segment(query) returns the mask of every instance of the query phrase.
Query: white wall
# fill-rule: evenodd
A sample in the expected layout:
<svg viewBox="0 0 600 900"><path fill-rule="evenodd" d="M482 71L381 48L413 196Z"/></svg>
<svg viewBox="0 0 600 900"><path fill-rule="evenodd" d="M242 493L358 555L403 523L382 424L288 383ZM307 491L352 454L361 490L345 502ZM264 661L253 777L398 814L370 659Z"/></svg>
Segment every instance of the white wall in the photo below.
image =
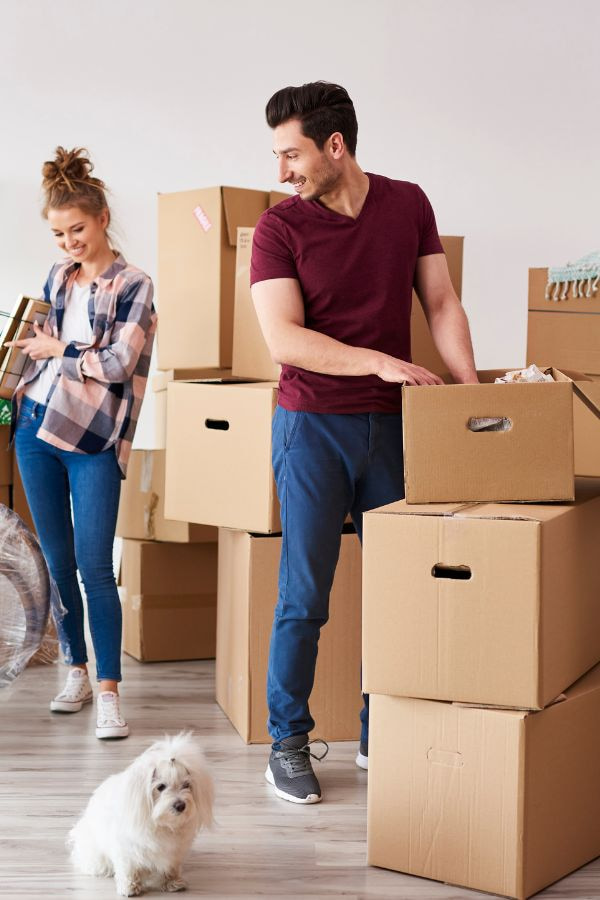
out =
<svg viewBox="0 0 600 900"><path fill-rule="evenodd" d="M262 117L266 100L279 87L322 78L343 83L354 100L359 120L358 161L364 169L419 182L432 200L441 233L466 235L463 300L470 318L479 367L514 366L525 360L527 272L529 266L557 265L600 248L600 181L597 162L600 132L598 113L600 3L595 0L388 0L309 0L291 5L271 0L204 2L200 0L114 0L86 4L62 0L14 0L0 6L0 308L9 309L18 292L38 292L54 256L53 240L39 214L39 168L57 144L88 146L99 174L111 187L121 246L131 260L156 276L156 193L216 184L266 188L277 187L270 133Z"/></svg>

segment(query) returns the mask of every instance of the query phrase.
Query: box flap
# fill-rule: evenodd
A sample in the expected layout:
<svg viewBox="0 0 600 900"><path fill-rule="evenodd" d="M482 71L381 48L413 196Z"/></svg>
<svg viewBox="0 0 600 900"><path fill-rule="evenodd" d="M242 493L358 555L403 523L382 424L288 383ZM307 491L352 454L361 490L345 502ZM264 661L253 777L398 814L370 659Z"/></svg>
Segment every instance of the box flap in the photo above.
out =
<svg viewBox="0 0 600 900"><path fill-rule="evenodd" d="M591 381L579 381L573 383L573 387L574 393L595 416L600 417L600 383Z"/></svg>
<svg viewBox="0 0 600 900"><path fill-rule="evenodd" d="M267 192L228 187L223 186L222 191L223 206L227 230L228 240L231 247L235 247L237 242L237 227L251 227L255 226L261 214L266 210L269 200L269 196Z"/></svg>
<svg viewBox="0 0 600 900"><path fill-rule="evenodd" d="M365 515L380 514L417 515L436 516L453 516L458 510L472 506L474 503L438 503L416 504L407 504L406 500L398 500L380 507L369 510Z"/></svg>

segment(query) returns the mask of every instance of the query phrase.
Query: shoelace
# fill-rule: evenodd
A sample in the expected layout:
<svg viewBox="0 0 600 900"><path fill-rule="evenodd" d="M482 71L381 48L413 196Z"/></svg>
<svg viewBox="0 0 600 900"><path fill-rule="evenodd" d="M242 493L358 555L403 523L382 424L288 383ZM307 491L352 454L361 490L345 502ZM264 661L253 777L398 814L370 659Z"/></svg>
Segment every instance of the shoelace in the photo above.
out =
<svg viewBox="0 0 600 900"><path fill-rule="evenodd" d="M84 693L88 683L88 678L68 675L66 684L56 699L77 699L79 695Z"/></svg>
<svg viewBox="0 0 600 900"><path fill-rule="evenodd" d="M303 747L297 748L289 748L282 745L281 756L285 763L291 770L291 774L297 774L305 770L309 771L309 758L311 757L319 762L327 755L329 748L328 743L321 739L314 739L307 742ZM324 744L325 750L321 755L314 754L310 751L309 746L316 743Z"/></svg>
<svg viewBox="0 0 600 900"><path fill-rule="evenodd" d="M113 723L120 725L124 724L120 713L119 700L118 694L107 697L101 696L99 699L99 719L103 725Z"/></svg>

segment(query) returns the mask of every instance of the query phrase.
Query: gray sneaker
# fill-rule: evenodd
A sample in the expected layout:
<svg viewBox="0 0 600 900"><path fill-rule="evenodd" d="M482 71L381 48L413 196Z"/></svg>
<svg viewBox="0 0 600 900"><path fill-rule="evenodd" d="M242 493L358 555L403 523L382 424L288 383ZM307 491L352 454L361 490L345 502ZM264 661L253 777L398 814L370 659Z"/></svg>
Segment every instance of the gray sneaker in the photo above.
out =
<svg viewBox="0 0 600 900"><path fill-rule="evenodd" d="M295 803L304 804L316 803L321 801L321 789L317 778L314 774L310 758L320 760L324 758L329 749L327 743L319 739L308 741L308 734L292 736L272 744L272 749L265 775L266 780L274 787L277 796ZM324 744L325 750L320 757L309 750L309 746L315 743Z"/></svg>

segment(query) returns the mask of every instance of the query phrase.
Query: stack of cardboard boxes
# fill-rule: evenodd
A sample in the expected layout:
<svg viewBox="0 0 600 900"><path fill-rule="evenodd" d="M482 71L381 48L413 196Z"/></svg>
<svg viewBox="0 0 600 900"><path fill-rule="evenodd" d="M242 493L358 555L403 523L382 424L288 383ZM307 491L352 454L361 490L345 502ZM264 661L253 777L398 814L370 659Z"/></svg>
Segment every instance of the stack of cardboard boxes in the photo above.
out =
<svg viewBox="0 0 600 900"><path fill-rule="evenodd" d="M363 644L363 687L370 695L368 858L371 864L512 897L525 898L600 854L597 812L600 794L600 575L595 559L600 541L600 480L574 477L574 447L587 437L573 423L573 404L586 404L599 435L597 386L553 369L554 384L492 384L496 372L480 373L481 385L404 388L406 499L367 513L364 521ZM492 417L507 423L503 430L480 432L468 428L472 418Z"/></svg>
<svg viewBox="0 0 600 900"><path fill-rule="evenodd" d="M217 275L210 276L201 302L212 303L211 322L212 339L203 337L199 317L187 356L175 356L176 345L165 351L165 320L170 319L174 296L180 296L181 322L194 320L184 314L188 300L170 272L173 266L185 267L185 260L177 260L175 252L159 247L159 289L161 300L158 346L159 365L198 368L154 385L166 388L166 515L171 519L219 526L216 698L245 741L268 742L265 688L271 624L276 598L281 542L279 508L271 465L271 421L276 404L279 367L273 363L261 333L250 295L250 259L254 222L247 221L267 207L265 200L250 195L248 210L242 212L247 192L236 191L236 216L226 212L232 189L219 198L203 192L159 197L160 241L176 248L203 241L218 221L222 236L195 275L199 284L209 270L219 274L227 267L227 284L234 286L234 305L217 287ZM358 539L351 526L346 526L330 602L330 619L322 634L311 711L316 723L316 733L330 740L356 739L359 730L360 692L361 555ZM432 346L424 316L416 303L413 315L413 335L418 361L432 365ZM462 238L443 238L453 279L460 295L462 263ZM233 220L238 224L235 277L229 277ZM232 372L203 373L197 370L206 365L230 364ZM232 333L231 356L221 340L223 333ZM184 199L179 219L170 219L172 207L179 208ZM282 195L270 195L268 203L278 202ZM206 353L200 351L206 339L210 342Z"/></svg>
<svg viewBox="0 0 600 900"><path fill-rule="evenodd" d="M169 519L219 528L216 699L246 742L268 742L265 685L271 625L276 598L281 538L280 512L271 465L271 421L276 404L279 367L273 364L263 339L250 297L250 255L253 229L260 214L286 195L226 188L159 196L159 307L158 366L172 369L155 377L154 388L164 395L166 411L165 514ZM351 526L343 535L340 563L332 592L331 617L323 635L311 708L319 733L334 740L356 737L360 704L360 649L361 577L360 546Z"/></svg>

